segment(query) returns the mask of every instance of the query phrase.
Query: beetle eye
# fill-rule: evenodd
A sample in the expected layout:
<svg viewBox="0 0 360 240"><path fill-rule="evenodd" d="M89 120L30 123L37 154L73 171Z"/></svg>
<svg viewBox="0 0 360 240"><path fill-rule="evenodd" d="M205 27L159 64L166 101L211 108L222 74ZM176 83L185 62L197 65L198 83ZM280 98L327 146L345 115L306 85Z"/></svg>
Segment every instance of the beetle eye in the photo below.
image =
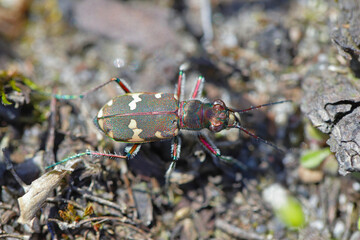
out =
<svg viewBox="0 0 360 240"><path fill-rule="evenodd" d="M224 106L217 104L213 106L214 109L218 111L221 111L225 109Z"/></svg>
<svg viewBox="0 0 360 240"><path fill-rule="evenodd" d="M214 106L218 106L224 108L226 108L226 106L224 102L222 100L218 99L214 101L213 104Z"/></svg>
<svg viewBox="0 0 360 240"><path fill-rule="evenodd" d="M224 125L222 124L218 124L220 125L211 125L209 128L210 130L214 132L218 132L222 130L224 127Z"/></svg>

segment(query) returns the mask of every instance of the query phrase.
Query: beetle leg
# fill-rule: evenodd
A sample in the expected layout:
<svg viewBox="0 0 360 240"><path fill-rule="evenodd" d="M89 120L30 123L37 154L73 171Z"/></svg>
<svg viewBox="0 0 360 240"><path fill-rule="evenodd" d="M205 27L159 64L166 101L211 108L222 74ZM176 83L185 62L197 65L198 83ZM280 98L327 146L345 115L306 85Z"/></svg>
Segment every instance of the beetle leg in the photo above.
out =
<svg viewBox="0 0 360 240"><path fill-rule="evenodd" d="M113 78L108 81L93 88L79 95L69 95L53 94L49 94L53 97L57 99L63 99L67 100L76 99L82 99L89 94L98 90L110 83L113 82L114 82L118 83L121 88L127 93L133 92L129 86L123 79L117 78Z"/></svg>
<svg viewBox="0 0 360 240"><path fill-rule="evenodd" d="M221 160L225 162L230 163L234 162L235 159L234 158L229 156L225 156L221 155L221 153L219 149L204 135L200 133L198 134L198 138L200 142L204 147L206 149L214 156Z"/></svg>
<svg viewBox="0 0 360 240"><path fill-rule="evenodd" d="M130 148L130 146L125 148L126 157L129 159L135 156L138 152L140 150L141 144L137 144L139 143L135 144L133 144Z"/></svg>
<svg viewBox="0 0 360 240"><path fill-rule="evenodd" d="M178 101L180 102L183 98L183 92L184 88L185 80L186 77L184 72L181 70L180 69L178 78L177 89L175 94L176 96Z"/></svg>
<svg viewBox="0 0 360 240"><path fill-rule="evenodd" d="M165 176L166 183L165 184L166 188L169 186L171 173L172 173L175 168L177 160L178 160L180 156L181 144L181 140L179 136L177 136L173 138L172 142L171 151L171 155L172 161L167 170Z"/></svg>
<svg viewBox="0 0 360 240"><path fill-rule="evenodd" d="M126 81L122 79L118 78L113 78L109 81L116 81L123 90L127 93L129 93L133 92L132 90Z"/></svg>
<svg viewBox="0 0 360 240"><path fill-rule="evenodd" d="M204 83L205 80L203 76L199 76L195 86L192 93L191 98L192 99L198 99L200 96L202 92Z"/></svg>
<svg viewBox="0 0 360 240"><path fill-rule="evenodd" d="M128 157L124 156L115 154L111 154L98 152L87 150L85 152L79 153L66 158L49 166L45 167L46 170L50 168L55 167L55 166L77 158L79 158L86 155L91 156L109 157L110 158L120 158L125 159Z"/></svg>

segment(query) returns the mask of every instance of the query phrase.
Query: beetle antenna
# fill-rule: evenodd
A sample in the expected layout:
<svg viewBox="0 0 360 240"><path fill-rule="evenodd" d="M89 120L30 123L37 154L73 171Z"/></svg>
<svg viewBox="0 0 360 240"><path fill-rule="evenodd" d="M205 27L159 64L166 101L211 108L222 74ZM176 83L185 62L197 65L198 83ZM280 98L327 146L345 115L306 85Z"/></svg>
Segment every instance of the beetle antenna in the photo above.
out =
<svg viewBox="0 0 360 240"><path fill-rule="evenodd" d="M274 144L268 141L257 136L249 131L245 128L240 125L240 123L236 123L234 126L234 127L239 129L244 132L248 135L254 138L256 139L254 140L260 141L268 145L269 145L279 151L283 153L285 152Z"/></svg>
<svg viewBox="0 0 360 240"><path fill-rule="evenodd" d="M278 104L289 102L292 102L292 100L284 100L282 101L274 102L265 104L252 107L246 109L238 110L234 109L230 109L230 110L235 112L242 113L247 112L252 110L261 108L267 106Z"/></svg>

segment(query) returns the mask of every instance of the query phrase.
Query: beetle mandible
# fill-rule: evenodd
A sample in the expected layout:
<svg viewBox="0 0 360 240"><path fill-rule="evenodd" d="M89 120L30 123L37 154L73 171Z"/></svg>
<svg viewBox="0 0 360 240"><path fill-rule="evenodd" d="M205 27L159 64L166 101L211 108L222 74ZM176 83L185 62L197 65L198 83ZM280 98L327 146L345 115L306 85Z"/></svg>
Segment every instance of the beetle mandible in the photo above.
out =
<svg viewBox="0 0 360 240"><path fill-rule="evenodd" d="M126 159L134 156L143 143L172 139L171 155L172 161L167 170L165 177L167 186L172 172L180 155L181 142L178 134L181 129L191 130L196 132L197 137L201 144L213 155L222 160L228 160L229 158L222 155L217 147L207 139L207 137L199 130L208 129L213 132L218 132L225 129L237 128L258 140L270 145L279 150L277 146L253 134L240 125L240 113L267 106L287 102L290 100L280 101L261 105L241 110L237 110L227 107L223 101L219 99L211 103L203 102L200 98L205 78L199 75L189 100L181 100L183 86L185 81L185 75L184 71L180 70L175 94L165 93L160 93L142 92L134 93L123 79L119 78L113 78L109 81L79 96L65 95L54 95L55 98L62 99L67 99L82 98L89 93L101 88L111 82L116 82L123 90L125 94L114 97L101 108L94 119L94 124L107 136L115 141L127 142L134 145L126 149ZM85 155L96 155L125 158L121 156L97 153L88 151L68 158L49 167L53 166L73 158Z"/></svg>

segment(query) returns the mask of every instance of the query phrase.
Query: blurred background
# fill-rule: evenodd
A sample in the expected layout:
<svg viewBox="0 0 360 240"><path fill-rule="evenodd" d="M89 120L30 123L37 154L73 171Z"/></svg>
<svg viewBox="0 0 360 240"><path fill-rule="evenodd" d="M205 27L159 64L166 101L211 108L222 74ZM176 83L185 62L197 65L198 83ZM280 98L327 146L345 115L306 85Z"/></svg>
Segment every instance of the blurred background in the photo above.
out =
<svg viewBox="0 0 360 240"><path fill-rule="evenodd" d="M0 0L0 91L2 99L0 106L0 145L3 150L0 155L0 237L14 239L255 239L360 239L358 202L360 187L356 171L360 170L359 89L359 34L360 5L357 1L287 0L150 0L146 1L118 0ZM165 172L170 163L171 140L144 144L136 156L128 160L82 156L77 163L53 181L45 180L45 167L72 155L87 150L123 154L126 143L115 142L103 135L91 122L106 101L124 92L113 82L82 99L64 100L54 99L51 94L79 95L115 77L123 77L135 92L175 92L179 68L184 63L187 67L184 99L188 99L199 74L205 77L203 101L222 99L230 108L241 109L282 100L293 100L241 114L242 126L258 136L276 145L280 151L236 129L225 130L215 134L203 131L224 155L233 157L233 161L227 163L211 156L198 142L194 134L183 130L181 155L168 190L164 185ZM48 191L40 201L34 197L24 202L16 200L30 190L29 186ZM31 203L36 205L32 214L18 208ZM44 179L43 184L35 183L34 179ZM120 61L122 68L115 67Z"/></svg>

